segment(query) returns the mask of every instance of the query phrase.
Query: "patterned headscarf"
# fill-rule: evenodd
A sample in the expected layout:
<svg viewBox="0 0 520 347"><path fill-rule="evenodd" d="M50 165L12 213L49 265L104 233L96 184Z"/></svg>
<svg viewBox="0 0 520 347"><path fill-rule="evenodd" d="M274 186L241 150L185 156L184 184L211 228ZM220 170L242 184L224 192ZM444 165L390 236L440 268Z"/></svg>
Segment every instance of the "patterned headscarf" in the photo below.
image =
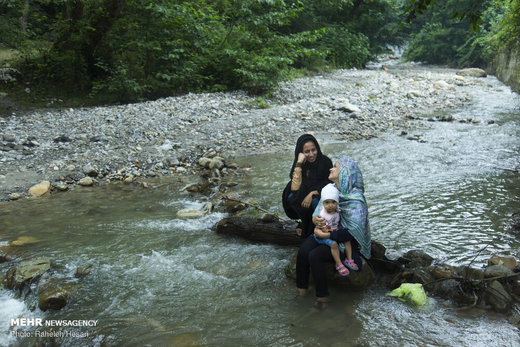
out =
<svg viewBox="0 0 520 347"><path fill-rule="evenodd" d="M341 227L348 229L349 233L354 237L361 247L361 254L368 260L371 256L371 239L367 205L364 194L364 186L362 174L356 162L348 157L343 157L339 159L340 205Z"/></svg>

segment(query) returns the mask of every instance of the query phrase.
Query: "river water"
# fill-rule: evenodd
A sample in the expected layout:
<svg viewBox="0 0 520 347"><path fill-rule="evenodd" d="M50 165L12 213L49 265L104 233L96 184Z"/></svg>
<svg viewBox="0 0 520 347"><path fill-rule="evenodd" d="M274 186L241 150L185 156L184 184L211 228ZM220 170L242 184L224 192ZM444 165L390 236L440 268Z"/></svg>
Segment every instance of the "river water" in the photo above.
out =
<svg viewBox="0 0 520 347"><path fill-rule="evenodd" d="M129 186L114 186L103 189L86 188L40 200L10 202L0 206L0 246L21 236L34 236L38 242L16 249L19 257L48 257L53 259L52 278L68 286L72 296L66 307L56 312L41 312L34 297L28 296L24 301L5 290L0 291L0 345L23 345L48 342L71 346L102 345L316 346L505 346L520 345L520 332L507 322L507 317L481 310L457 311L446 301L432 298L425 308L417 309L385 296L387 289L374 287L365 292L347 292L331 287L331 307L323 312L312 312L313 297L297 298L293 281L285 277L284 270L295 250L278 246L248 243L238 239L216 235L210 228L226 214L214 213L195 219L178 219L175 212L186 207L199 208L203 200L167 185L153 190ZM488 77L486 89L468 88L474 97L473 103L451 115L457 120L472 118L476 123L418 121L417 127L405 137L393 132L374 139L337 143L316 132L325 153L334 159L346 154L358 161L364 175L372 227L372 237L387 247L390 257L412 249L422 249L440 261L454 265L465 265L475 258L473 266L482 267L492 253L516 255L520 248L517 235L508 229L512 213L520 210L520 176L508 170L520 166L520 98L493 77ZM237 162L250 168L246 176L238 179L245 199L252 199L273 212L282 212L280 200L281 191L287 181L293 152L236 158ZM44 321L65 320L97 320L96 327L10 327L13 318L40 318ZM37 331L56 331L79 335L54 338L34 337ZM91 265L91 274L79 279L74 277L76 268ZM15 337L24 333L30 337Z"/></svg>

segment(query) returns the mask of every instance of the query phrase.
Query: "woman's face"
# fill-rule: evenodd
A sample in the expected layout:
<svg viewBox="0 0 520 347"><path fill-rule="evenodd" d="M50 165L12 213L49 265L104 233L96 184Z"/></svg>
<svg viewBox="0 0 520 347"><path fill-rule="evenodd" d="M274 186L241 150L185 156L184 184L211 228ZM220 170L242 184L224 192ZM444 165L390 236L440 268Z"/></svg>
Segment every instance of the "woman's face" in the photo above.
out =
<svg viewBox="0 0 520 347"><path fill-rule="evenodd" d="M334 180L339 178L339 165L340 167L339 161L337 161L334 166L334 167L330 169L330 172L328 178L329 180L334 181Z"/></svg>
<svg viewBox="0 0 520 347"><path fill-rule="evenodd" d="M318 152L314 142L310 141L303 145L302 153L304 154L307 162L312 163L316 160Z"/></svg>

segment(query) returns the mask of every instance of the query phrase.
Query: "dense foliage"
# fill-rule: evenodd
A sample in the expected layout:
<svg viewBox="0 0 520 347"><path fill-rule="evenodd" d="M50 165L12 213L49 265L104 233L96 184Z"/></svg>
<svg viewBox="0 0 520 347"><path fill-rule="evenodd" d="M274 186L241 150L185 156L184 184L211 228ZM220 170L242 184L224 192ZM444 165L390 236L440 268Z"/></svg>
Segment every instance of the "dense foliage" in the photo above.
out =
<svg viewBox="0 0 520 347"><path fill-rule="evenodd" d="M411 60L461 66L487 66L500 46L519 40L520 28L519 0L190 0L0 0L0 49L10 48L22 54L19 68L30 87L61 95L90 95L99 102L129 102L191 92L243 89L253 93L261 93L271 90L281 80L289 78L296 69L311 70L327 68L361 68L376 54L382 52L390 45L402 45L411 37L405 57ZM407 20L408 24L401 28L396 25Z"/></svg>
<svg viewBox="0 0 520 347"><path fill-rule="evenodd" d="M520 13L519 0L411 0L406 9L411 26L412 38L403 57L411 61L419 61L434 64L443 64L460 67L480 67L485 68L492 65L497 52L520 39Z"/></svg>
<svg viewBox="0 0 520 347"><path fill-rule="evenodd" d="M382 0L357 1L345 0L217 0L213 1L197 0L190 1L172 0L63 0L59 1L37 0L0 1L0 22L4 33L0 44L5 47L12 47L24 53L24 76L30 76L34 85L48 83L74 93L90 94L99 100L125 102L171 95L193 91L208 91L242 89L255 93L268 91L281 80L288 78L294 68L312 69L326 67L363 67L373 54L382 50L386 43L397 40L390 30L391 23L398 21L398 6Z"/></svg>

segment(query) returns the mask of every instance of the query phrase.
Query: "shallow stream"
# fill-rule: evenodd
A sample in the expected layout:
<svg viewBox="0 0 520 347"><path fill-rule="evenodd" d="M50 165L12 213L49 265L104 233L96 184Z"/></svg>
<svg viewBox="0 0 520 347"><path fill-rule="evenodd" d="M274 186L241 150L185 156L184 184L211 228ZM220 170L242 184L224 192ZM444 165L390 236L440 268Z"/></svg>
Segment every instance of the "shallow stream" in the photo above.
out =
<svg viewBox="0 0 520 347"><path fill-rule="evenodd" d="M310 310L314 298L297 299L293 281L285 277L284 270L295 250L291 248L248 243L238 239L216 235L210 228L226 215L217 213L194 219L178 219L175 214L180 209L201 206L202 201L168 186L150 190L122 185L104 189L86 188L40 200L10 202L0 206L0 241L2 245L21 236L33 236L39 241L21 248L19 255L49 257L55 261L51 276L70 284L72 298L65 308L56 312L41 312L33 298L24 302L5 290L0 291L0 345L23 345L50 340L36 337L15 338L12 331L34 335L35 330L74 331L88 336L49 339L64 346L107 345L314 346L438 346L487 346L520 345L520 333L501 315L479 310L457 311L441 299L431 299L427 308L417 309L385 296L386 289L376 287L364 292L345 292L331 288L331 309L314 314ZM475 101L452 115L457 120L474 119L477 123L419 121L419 126L408 135L398 136L395 131L378 138L337 144L316 132L324 153L333 158L347 155L357 160L363 172L372 226L372 237L386 246L390 255L399 255L411 249L422 249L440 261L455 265L483 266L492 253L516 255L520 248L519 236L508 230L512 213L520 211L520 176L508 170L520 166L520 98L493 77L488 77L489 89L470 89ZM253 199L273 212L281 212L280 194L287 180L293 152L237 158L237 163L250 167L240 186L244 191L243 199ZM10 328L10 319L19 317L52 320L98 320L96 327L58 328ZM91 265L91 273L82 279L73 278L76 268Z"/></svg>

